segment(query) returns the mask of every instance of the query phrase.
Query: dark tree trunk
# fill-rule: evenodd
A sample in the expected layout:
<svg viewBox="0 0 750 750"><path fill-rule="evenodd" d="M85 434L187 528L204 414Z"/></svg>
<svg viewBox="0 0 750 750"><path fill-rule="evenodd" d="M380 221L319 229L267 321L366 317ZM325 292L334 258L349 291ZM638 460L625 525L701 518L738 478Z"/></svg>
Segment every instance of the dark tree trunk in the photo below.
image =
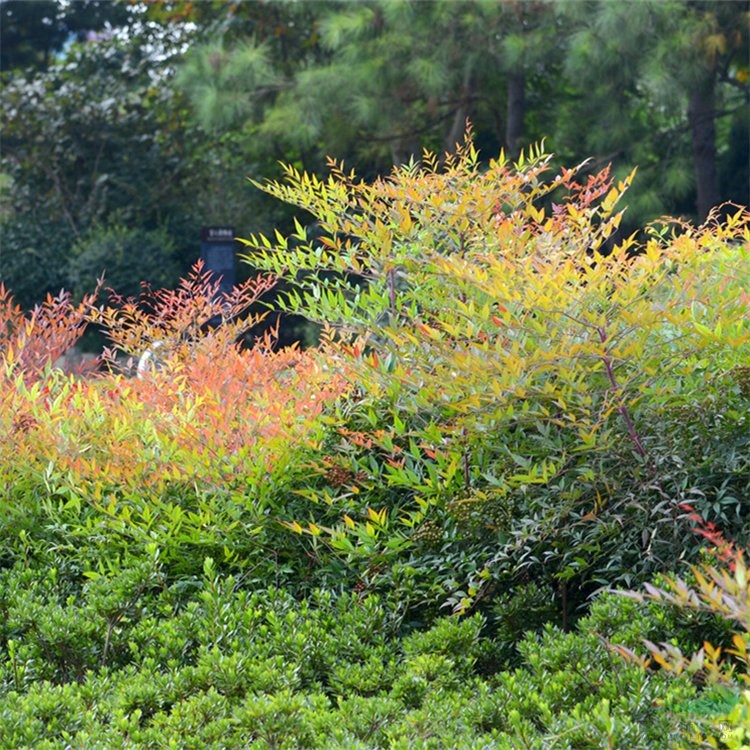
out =
<svg viewBox="0 0 750 750"><path fill-rule="evenodd" d="M472 95L470 68L467 67L464 76L460 101L455 111L450 130L445 139L444 146L445 153L452 154L456 152L458 145L462 144L465 137L468 117Z"/></svg>
<svg viewBox="0 0 750 750"><path fill-rule="evenodd" d="M719 203L719 195L716 164L715 117L714 86L712 81L696 88L690 96L688 116L691 133L697 192L697 211L701 222L705 219L712 208Z"/></svg>
<svg viewBox="0 0 750 750"><path fill-rule="evenodd" d="M444 146L445 153L450 154L454 154L457 148L463 141L466 133L467 113L467 108L463 101L455 111L450 131L445 139Z"/></svg>
<svg viewBox="0 0 750 750"><path fill-rule="evenodd" d="M519 155L521 148L521 140L523 136L525 111L525 76L520 73L509 73L507 83L507 106L506 145L509 157L515 158Z"/></svg>

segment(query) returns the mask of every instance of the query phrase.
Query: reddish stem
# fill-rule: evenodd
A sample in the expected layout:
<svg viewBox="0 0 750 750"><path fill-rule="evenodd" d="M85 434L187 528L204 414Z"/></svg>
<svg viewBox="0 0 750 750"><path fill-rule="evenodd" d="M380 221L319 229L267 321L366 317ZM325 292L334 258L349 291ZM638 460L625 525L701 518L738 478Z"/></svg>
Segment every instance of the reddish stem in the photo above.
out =
<svg viewBox="0 0 750 750"><path fill-rule="evenodd" d="M396 312L396 301L395 278L395 269L391 267L388 271L389 293L389 297L392 319L395 324Z"/></svg>
<svg viewBox="0 0 750 750"><path fill-rule="evenodd" d="M626 425L629 437L635 446L637 453L642 457L646 458L646 452L640 439L626 405L622 398L622 392L618 382L617 382L611 358L605 348L605 352L602 357L605 367L613 392L616 396L619 403L618 410ZM601 342L606 345L607 339L606 328L600 327L598 330Z"/></svg>

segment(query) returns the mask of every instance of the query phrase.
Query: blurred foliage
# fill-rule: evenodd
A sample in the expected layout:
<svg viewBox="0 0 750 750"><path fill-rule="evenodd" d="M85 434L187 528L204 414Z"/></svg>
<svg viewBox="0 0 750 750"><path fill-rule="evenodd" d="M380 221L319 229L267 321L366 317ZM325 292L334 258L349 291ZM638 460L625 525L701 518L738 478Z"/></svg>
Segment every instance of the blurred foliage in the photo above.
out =
<svg viewBox="0 0 750 750"><path fill-rule="evenodd" d="M175 256L175 244L164 230L149 231L115 226L107 228L93 228L73 245L69 272L71 288L79 296L94 288L100 278L104 278L105 286L111 288L124 297L138 297L144 284L157 288L173 286L180 275L180 267Z"/></svg>
<svg viewBox="0 0 750 750"><path fill-rule="evenodd" d="M0 219L0 281L13 290L16 301L28 310L49 294L57 295L64 289L69 289L71 284L66 252L72 245L74 239L69 227L62 223L51 220L47 213L15 214L11 217Z"/></svg>
<svg viewBox="0 0 750 750"><path fill-rule="evenodd" d="M46 66L52 53L61 47L67 35L66 30L56 22L59 4L53 0L43 0L35 3L23 2L23 0L7 0L0 5L0 64L3 69L33 66Z"/></svg>
<svg viewBox="0 0 750 750"><path fill-rule="evenodd" d="M76 283L81 272L70 268L73 244L84 241L99 224L112 224L144 232L166 227L197 228L188 208L190 168L186 162L186 135L179 101L165 85L169 70L153 63L172 54L178 39L155 36L148 28L128 39L111 38L72 46L62 59L40 72L7 74L2 93L3 154L2 167L8 179L6 209L2 222L3 256L9 255L0 272L6 285L18 290L19 299L28 305L55 285ZM187 265L184 260L176 270L172 261L172 273L163 277L167 283L174 284ZM174 240L184 255L184 236L178 233ZM39 265L38 257L44 254L57 260ZM43 241L35 224L48 231ZM163 257L165 273L169 266L169 257ZM135 277L141 272L134 266L131 272Z"/></svg>
<svg viewBox="0 0 750 750"><path fill-rule="evenodd" d="M566 164L590 155L599 167L611 161L621 178L639 164L643 173L632 194L629 224L636 226L663 213L707 215L708 208L727 198L747 203L748 167L743 145L734 144L727 132L745 121L750 79L747 63L749 17L742 3L640 2L635 8L610 0L574 3L516 2L428 2L372 0L364 3L238 4L229 8L225 25L214 31L211 41L193 46L178 77L200 122L215 129L251 128L263 140L306 155L306 169L316 169L311 160L327 154L354 164L367 177L420 155L423 146L441 152L460 142L467 116L475 125L479 145L493 153L501 145L513 157L521 146L544 139ZM738 191L716 177L716 159L729 157L743 184ZM712 202L696 207L696 183L706 186ZM296 43L297 65L289 65L288 48ZM259 20L278 13L276 25Z"/></svg>

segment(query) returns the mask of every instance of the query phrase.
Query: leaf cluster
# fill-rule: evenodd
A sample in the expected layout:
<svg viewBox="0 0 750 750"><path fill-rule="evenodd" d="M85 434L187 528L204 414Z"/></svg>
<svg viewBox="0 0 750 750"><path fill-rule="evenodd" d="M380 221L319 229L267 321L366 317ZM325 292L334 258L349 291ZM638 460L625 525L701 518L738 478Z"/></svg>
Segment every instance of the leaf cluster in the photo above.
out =
<svg viewBox="0 0 750 750"><path fill-rule="evenodd" d="M424 158L368 185L335 162L324 180L289 166L268 192L312 213L318 230L247 239L248 259L262 272L225 297L199 267L177 287L98 305L92 296L77 306L63 295L26 315L0 290L0 536L0 742L9 746L180 747L189 736L197 747L498 747L673 747L702 710L715 720L717 696L692 684L678 655L699 649L706 633L745 656L717 613L743 616L744 570L696 573L699 595L673 577L653 578L719 540L712 526L702 538L686 535L698 516L739 534L746 528L748 302L748 215L737 209L698 228L673 222L615 243L627 181L567 169L554 175L542 149L483 167L469 139L452 156ZM255 307L280 276L291 284L279 297L281 307L327 325L317 350L277 349L270 337L243 348L237 338L258 320ZM53 364L87 321L104 327L121 356L149 355L139 377L117 370L113 354L97 374L76 378ZM701 610L696 618L623 597L604 596L591 603L596 588L646 581L652 596ZM642 637L665 645L657 674L621 661L607 641L635 652ZM720 651L703 646L703 664L721 675Z"/></svg>

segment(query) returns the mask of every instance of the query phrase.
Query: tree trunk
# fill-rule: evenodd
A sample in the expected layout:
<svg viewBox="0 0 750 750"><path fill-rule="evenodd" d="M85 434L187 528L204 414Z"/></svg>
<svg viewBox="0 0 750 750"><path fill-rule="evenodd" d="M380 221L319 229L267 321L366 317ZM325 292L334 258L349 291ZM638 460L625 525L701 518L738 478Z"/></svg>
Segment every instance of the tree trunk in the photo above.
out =
<svg viewBox="0 0 750 750"><path fill-rule="evenodd" d="M514 159L519 155L521 148L521 140L523 136L525 111L525 76L521 73L509 73L507 81L507 106L506 145L509 156Z"/></svg>
<svg viewBox="0 0 750 750"><path fill-rule="evenodd" d="M713 80L695 88L690 97L688 112L688 117L691 133L697 192L697 211L701 222L705 219L712 208L719 203L719 195L716 164L715 117L714 90Z"/></svg>
<svg viewBox="0 0 750 750"><path fill-rule="evenodd" d="M471 78L471 69L467 65L464 74L460 101L455 111L450 130L445 139L444 144L445 153L450 154L454 154L458 146L462 144L464 140L466 132L467 122L472 95Z"/></svg>
<svg viewBox="0 0 750 750"><path fill-rule="evenodd" d="M444 146L445 153L450 154L454 154L457 148L463 141L465 136L467 119L467 108L462 100L462 102L455 111L450 131L445 139Z"/></svg>

